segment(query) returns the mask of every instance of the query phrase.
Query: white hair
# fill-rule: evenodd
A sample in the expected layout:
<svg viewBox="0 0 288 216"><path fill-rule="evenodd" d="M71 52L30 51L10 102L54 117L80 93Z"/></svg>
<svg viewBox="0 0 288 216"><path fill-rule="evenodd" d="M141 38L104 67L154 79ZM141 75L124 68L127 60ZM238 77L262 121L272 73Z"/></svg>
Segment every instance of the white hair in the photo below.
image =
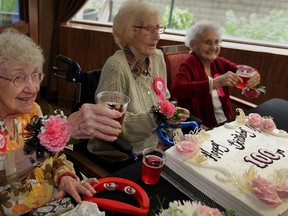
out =
<svg viewBox="0 0 288 216"><path fill-rule="evenodd" d="M204 32L209 29L209 30L211 29L214 31L219 33L220 36L222 34L221 30L220 25L214 22L210 21L198 21L198 22L192 25L187 31L184 41L186 46L189 47L190 47L190 42L193 41L199 41L202 37L203 32Z"/></svg>

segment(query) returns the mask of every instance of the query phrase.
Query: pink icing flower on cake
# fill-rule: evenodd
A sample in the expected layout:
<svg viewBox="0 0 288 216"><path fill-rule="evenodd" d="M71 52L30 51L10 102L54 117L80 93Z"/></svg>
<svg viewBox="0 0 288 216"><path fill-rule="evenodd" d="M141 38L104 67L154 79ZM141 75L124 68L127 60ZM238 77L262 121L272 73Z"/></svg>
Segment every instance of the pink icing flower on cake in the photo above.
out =
<svg viewBox="0 0 288 216"><path fill-rule="evenodd" d="M252 190L253 192L259 200L265 204L270 206L272 207L276 207L280 205L281 204L281 200L277 193L275 188L270 181L260 177L256 177L258 178L253 178L251 184Z"/></svg>
<svg viewBox="0 0 288 216"><path fill-rule="evenodd" d="M176 151L181 154L181 155L186 157L187 156L191 156L195 155L198 151L199 150L198 145L198 140L196 135L192 134L185 134L184 138L181 142L176 145Z"/></svg>
<svg viewBox="0 0 288 216"><path fill-rule="evenodd" d="M276 129L276 126L272 118L264 118L263 121L263 129L267 131L271 132Z"/></svg>
<svg viewBox="0 0 288 216"><path fill-rule="evenodd" d="M173 117L175 112L175 107L170 101L166 100L161 102L160 103L160 113L165 114L169 119Z"/></svg>
<svg viewBox="0 0 288 216"><path fill-rule="evenodd" d="M184 156L192 155L198 152L198 148L197 144L194 143L189 141L184 140L184 141L180 142L182 143L178 145L176 145L176 148L177 152Z"/></svg>
<svg viewBox="0 0 288 216"><path fill-rule="evenodd" d="M250 114L246 117L246 121L247 119L249 125L255 128L259 128L261 129L263 125L263 118L257 113L252 113Z"/></svg>
<svg viewBox="0 0 288 216"><path fill-rule="evenodd" d="M282 183L283 184L279 184L275 186L276 191L279 197L282 198L288 198L288 187L287 185Z"/></svg>

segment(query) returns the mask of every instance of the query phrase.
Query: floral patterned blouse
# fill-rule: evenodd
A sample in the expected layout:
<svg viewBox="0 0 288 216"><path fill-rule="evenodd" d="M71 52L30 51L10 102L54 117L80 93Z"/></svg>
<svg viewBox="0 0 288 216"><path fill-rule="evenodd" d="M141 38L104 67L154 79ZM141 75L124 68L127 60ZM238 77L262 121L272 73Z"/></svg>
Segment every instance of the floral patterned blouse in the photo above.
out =
<svg viewBox="0 0 288 216"><path fill-rule="evenodd" d="M33 208L47 204L52 198L54 189L57 184L57 179L60 173L67 172L75 173L72 164L66 158L64 154L57 154L45 160L42 166L33 170L25 180L24 182L19 180L16 173L15 154L15 150L23 147L24 142L21 136L26 126L30 121L31 118L35 115L41 116L42 112L38 104L34 103L32 111L28 114L23 115L15 119L17 133L19 134L18 139L14 141L4 122L0 120L0 215L19 215L29 211Z"/></svg>

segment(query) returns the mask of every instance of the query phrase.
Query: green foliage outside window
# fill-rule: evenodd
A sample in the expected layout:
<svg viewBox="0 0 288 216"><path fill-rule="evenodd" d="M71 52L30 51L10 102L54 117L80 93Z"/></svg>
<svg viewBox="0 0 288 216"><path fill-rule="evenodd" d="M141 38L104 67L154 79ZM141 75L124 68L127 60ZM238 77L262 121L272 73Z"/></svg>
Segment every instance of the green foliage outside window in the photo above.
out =
<svg viewBox="0 0 288 216"><path fill-rule="evenodd" d="M227 35L242 37L259 40L287 44L288 40L288 17L287 13L281 10L273 10L266 16L262 18L257 17L255 14L252 14L248 17L236 17L233 11L230 10L226 12L226 25L224 30Z"/></svg>
<svg viewBox="0 0 288 216"><path fill-rule="evenodd" d="M17 21L18 21L19 17L18 0L0 0L0 25L5 25L10 24L14 21ZM15 17L13 20L13 16L16 16L16 20L15 19Z"/></svg>
<svg viewBox="0 0 288 216"><path fill-rule="evenodd" d="M178 7L174 7L173 12L173 13L170 25L169 26L170 10L171 10L170 6L166 6L164 11L163 18L163 22L165 26L171 29L186 30L188 29L193 21L193 14L187 9L179 9Z"/></svg>

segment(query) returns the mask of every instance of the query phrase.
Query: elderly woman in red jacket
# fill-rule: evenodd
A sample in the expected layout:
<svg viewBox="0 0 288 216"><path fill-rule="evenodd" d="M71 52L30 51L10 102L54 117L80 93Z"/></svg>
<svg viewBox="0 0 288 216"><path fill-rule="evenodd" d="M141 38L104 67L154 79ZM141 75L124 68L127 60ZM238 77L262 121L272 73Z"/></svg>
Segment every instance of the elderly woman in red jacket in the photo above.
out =
<svg viewBox="0 0 288 216"><path fill-rule="evenodd" d="M201 119L204 125L208 127L213 127L234 117L229 97L229 87L234 87L238 81L243 82L242 78L235 73L237 69L237 64L231 62L224 58L218 56L220 52L221 36L220 29L218 25L212 22L204 21L200 21L192 26L187 32L185 40L186 47L190 47L192 52L184 59L172 84L172 96L177 99L179 106L187 108L191 114ZM255 70L247 83L247 87L253 87L260 83L260 74Z"/></svg>

